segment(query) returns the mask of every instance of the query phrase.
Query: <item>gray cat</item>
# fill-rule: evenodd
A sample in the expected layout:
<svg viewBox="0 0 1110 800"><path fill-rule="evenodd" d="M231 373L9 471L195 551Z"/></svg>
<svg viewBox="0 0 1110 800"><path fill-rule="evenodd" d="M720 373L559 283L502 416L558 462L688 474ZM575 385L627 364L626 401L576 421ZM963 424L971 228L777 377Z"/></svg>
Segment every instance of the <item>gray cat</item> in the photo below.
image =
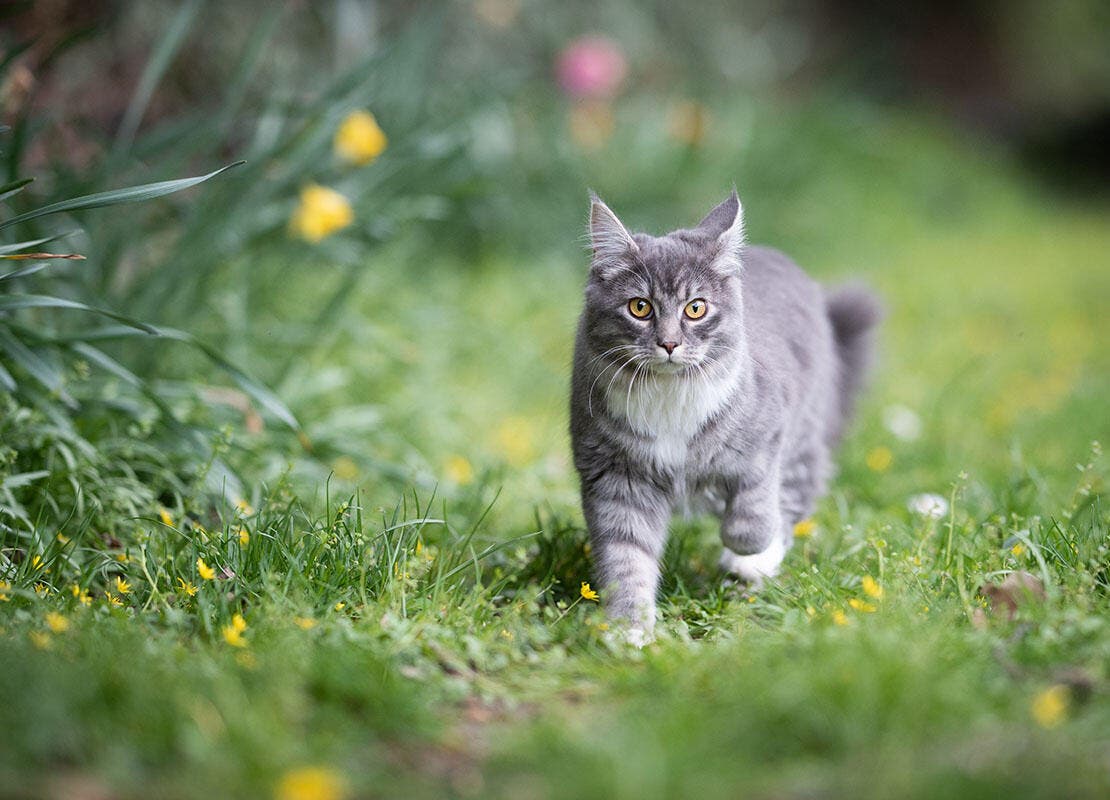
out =
<svg viewBox="0 0 1110 800"><path fill-rule="evenodd" d="M610 616L627 621L629 640L641 644L652 638L660 560L672 511L691 502L712 510L721 519L722 568L755 586L775 574L792 541L794 524L810 515L832 472L831 455L847 420L870 355L870 332L881 316L877 301L859 288L829 295L786 256L772 249L745 245L741 205L735 191L692 229L678 230L661 237L629 233L610 209L592 193L590 227L593 255L576 341L571 400L571 437L597 572Z"/></svg>

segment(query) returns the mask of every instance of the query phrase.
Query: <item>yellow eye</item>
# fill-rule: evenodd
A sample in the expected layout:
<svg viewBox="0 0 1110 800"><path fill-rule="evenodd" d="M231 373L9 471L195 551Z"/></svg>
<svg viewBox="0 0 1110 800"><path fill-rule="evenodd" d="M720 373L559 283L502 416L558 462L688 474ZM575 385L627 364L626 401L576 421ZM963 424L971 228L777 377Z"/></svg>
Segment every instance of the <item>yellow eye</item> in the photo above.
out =
<svg viewBox="0 0 1110 800"><path fill-rule="evenodd" d="M684 307L684 313L687 318L696 320L705 316L708 307L707 302L703 299L699 298L691 301Z"/></svg>
<svg viewBox="0 0 1110 800"><path fill-rule="evenodd" d="M646 319L651 316L653 309L650 301L644 298L634 298L629 301L628 308L629 312L637 319Z"/></svg>

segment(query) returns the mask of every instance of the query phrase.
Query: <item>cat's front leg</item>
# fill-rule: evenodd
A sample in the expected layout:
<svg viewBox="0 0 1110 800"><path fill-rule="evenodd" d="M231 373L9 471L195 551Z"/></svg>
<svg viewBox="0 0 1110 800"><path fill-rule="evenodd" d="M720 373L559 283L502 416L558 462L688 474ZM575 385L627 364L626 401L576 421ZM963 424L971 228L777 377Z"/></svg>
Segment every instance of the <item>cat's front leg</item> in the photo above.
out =
<svg viewBox="0 0 1110 800"><path fill-rule="evenodd" d="M732 486L722 519L721 536L725 547L721 559L721 567L757 588L761 586L764 579L775 575L786 553L786 541L783 535L783 521L780 498L780 465L777 459L771 459L767 463L748 470L738 478Z"/></svg>
<svg viewBox="0 0 1110 800"><path fill-rule="evenodd" d="M626 624L628 640L639 647L652 640L656 615L655 602L660 573L660 563L666 539L671 507L670 498L647 477L633 474L627 469L615 469L600 474L583 488L583 507L591 539L595 566L602 590L603 601L609 616Z"/></svg>

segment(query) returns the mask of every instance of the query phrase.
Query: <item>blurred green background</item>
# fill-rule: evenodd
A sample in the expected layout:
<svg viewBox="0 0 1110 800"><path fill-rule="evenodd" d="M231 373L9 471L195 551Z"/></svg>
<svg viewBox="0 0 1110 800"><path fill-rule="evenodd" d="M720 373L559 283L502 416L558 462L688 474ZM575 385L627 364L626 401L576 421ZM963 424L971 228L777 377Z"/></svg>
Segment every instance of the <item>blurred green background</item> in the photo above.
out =
<svg viewBox="0 0 1110 800"><path fill-rule="evenodd" d="M35 0L0 8L0 256L43 251L86 258L0 260L0 672L20 701L0 716L22 739L0 758L0 778L13 797L66 792L35 780L60 763L108 790L139 796L147 777L167 796L194 796L224 785L267 795L273 773L298 760L343 761L357 795L381 786L466 795L550 796L573 765L569 796L727 796L738 785L765 796L962 792L1088 795L1110 783L1104 769L1070 770L1068 746L1094 764L1106 741L1107 547L1098 441L1110 438L1110 202L1110 6L1098 0L891 4L858 0L763 2L206 2ZM752 241L782 248L821 281L871 283L887 303L878 368L817 523L828 538L787 565L791 579L758 600L716 586L712 525L681 522L663 588L672 640L640 661L599 669L614 654L578 594L589 569L565 427L572 337L586 271L587 189L594 188L631 228L658 233L693 223L737 186ZM985 633L969 625L980 587L1023 564L1057 587L1040 616ZM830 620L865 574L888 570L901 606L883 625L812 631L808 619ZM153 201L11 220L52 202L209 172L243 161L200 185ZM1045 681L1096 700L1054 741L1027 718L1028 696ZM911 779L915 751L935 741L959 751L966 717L981 720L983 769L954 772L939 752ZM227 657L226 625L241 611L250 623L255 666ZM368 584L364 542L399 530L394 561ZM99 639L141 651L145 679L120 678ZM948 531L906 508L922 492L952 500ZM854 695L832 678L811 684L808 658L874 682ZM423 562L426 545L437 576L410 596L404 557ZM185 671L191 677L144 735L144 714ZM210 712L247 699L256 710L221 729ZM874 747L889 760L872 785L856 776ZM987 659L986 638L1021 665L1016 672ZM761 655L749 658L737 632L750 623ZM669 727L644 734L660 695ZM201 556L225 570L209 585L194 563ZM757 686L750 727L730 727ZM897 656L902 641L920 632L911 665ZM463 743L508 707L510 722ZM83 695L82 663L104 691ZM696 769L707 751L718 781ZM589 700L614 713L601 725ZM721 650L687 650L703 637ZM322 650L302 649L310 628Z"/></svg>

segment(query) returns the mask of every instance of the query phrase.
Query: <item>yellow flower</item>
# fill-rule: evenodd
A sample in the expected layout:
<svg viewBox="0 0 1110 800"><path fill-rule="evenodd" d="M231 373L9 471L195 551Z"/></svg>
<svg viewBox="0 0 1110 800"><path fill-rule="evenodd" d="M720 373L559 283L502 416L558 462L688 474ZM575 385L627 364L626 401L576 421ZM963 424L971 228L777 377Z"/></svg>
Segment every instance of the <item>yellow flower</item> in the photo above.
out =
<svg viewBox="0 0 1110 800"><path fill-rule="evenodd" d="M511 466L523 466L527 464L534 458L536 449L535 441L536 435L534 426L528 418L520 416L514 416L506 419L499 425L495 432L495 446L499 453L503 455Z"/></svg>
<svg viewBox="0 0 1110 800"><path fill-rule="evenodd" d="M598 601L599 597L598 593L590 587L590 584L582 581L580 589L580 594L583 599L594 601Z"/></svg>
<svg viewBox="0 0 1110 800"><path fill-rule="evenodd" d="M444 465L444 476L451 482L460 485L465 485L471 483L474 477L474 469L470 462L464 457L460 455L453 455L448 458Z"/></svg>
<svg viewBox="0 0 1110 800"><path fill-rule="evenodd" d="M234 625L227 625L222 628L222 637L228 645L239 648L245 647L247 643L243 637L241 631L237 630Z"/></svg>
<svg viewBox="0 0 1110 800"><path fill-rule="evenodd" d="M55 633L64 633L69 627L69 621L62 615L56 612L48 612L45 617L45 621L50 630Z"/></svg>
<svg viewBox="0 0 1110 800"><path fill-rule="evenodd" d="M302 767L288 772L279 780L275 790L275 800L341 800L348 795L345 782L339 774L333 770L325 767Z"/></svg>
<svg viewBox="0 0 1110 800"><path fill-rule="evenodd" d="M1019 542L1011 547L1011 552L1014 556L1019 557L1023 556L1027 549L1024 544Z"/></svg>
<svg viewBox="0 0 1110 800"><path fill-rule="evenodd" d="M347 605L343 602L337 602L334 606L334 611L338 612L343 610Z"/></svg>
<svg viewBox="0 0 1110 800"><path fill-rule="evenodd" d="M42 582L38 582L34 584L33 588L37 596L47 596L50 592L50 587Z"/></svg>
<svg viewBox="0 0 1110 800"><path fill-rule="evenodd" d="M71 539L61 533L56 534L56 540L63 545L68 543Z"/></svg>
<svg viewBox="0 0 1110 800"><path fill-rule="evenodd" d="M164 507L159 507L159 515L163 524L169 527L173 527L174 521L172 516L168 509Z"/></svg>
<svg viewBox="0 0 1110 800"><path fill-rule="evenodd" d="M241 614L234 614L232 620L231 627L236 631L240 633L244 632L248 626L244 618Z"/></svg>
<svg viewBox="0 0 1110 800"><path fill-rule="evenodd" d="M250 503L247 500L240 498L235 503L237 511L244 516L249 516L253 514L254 510Z"/></svg>
<svg viewBox="0 0 1110 800"><path fill-rule="evenodd" d="M12 589L10 582L0 581L0 602L5 602L10 600L10 596L6 593Z"/></svg>
<svg viewBox="0 0 1110 800"><path fill-rule="evenodd" d="M806 538L812 535L816 527L815 522L811 519L806 519L796 523L793 530L794 536L797 538Z"/></svg>
<svg viewBox="0 0 1110 800"><path fill-rule="evenodd" d="M855 598L848 599L849 606L858 611L869 613L876 611L876 606L865 601Z"/></svg>
<svg viewBox="0 0 1110 800"><path fill-rule="evenodd" d="M248 547L250 540L250 533L244 528L240 528L238 531L238 540L241 547Z"/></svg>
<svg viewBox="0 0 1110 800"><path fill-rule="evenodd" d="M294 623L301 629L307 631L317 626L317 621L311 618L303 617L294 617Z"/></svg>
<svg viewBox="0 0 1110 800"><path fill-rule="evenodd" d="M178 581L179 590L191 597L197 595L198 588L190 582L186 581L180 577L176 580Z"/></svg>
<svg viewBox="0 0 1110 800"><path fill-rule="evenodd" d="M839 626L845 626L849 624L849 620L846 614L842 610L838 609L833 611L831 617L833 622Z"/></svg>
<svg viewBox="0 0 1110 800"><path fill-rule="evenodd" d="M110 592L105 593L105 599L109 604L113 606L120 607L123 605L121 599L114 595Z"/></svg>
<svg viewBox="0 0 1110 800"><path fill-rule="evenodd" d="M34 647L41 650L49 649L51 642L50 636L48 633L41 631L31 631L29 634L30 639Z"/></svg>
<svg viewBox="0 0 1110 800"><path fill-rule="evenodd" d="M128 563L130 559L126 553L118 553L116 557L117 562L124 563Z"/></svg>
<svg viewBox="0 0 1110 800"><path fill-rule="evenodd" d="M349 481L353 481L358 478L360 472L357 463L350 456L342 455L335 459L332 464L332 469L336 477L342 480Z"/></svg>
<svg viewBox="0 0 1110 800"><path fill-rule="evenodd" d="M31 559L31 564L32 568L36 571L41 570L45 565L45 563L41 556L37 555L33 555Z"/></svg>
<svg viewBox="0 0 1110 800"><path fill-rule="evenodd" d="M196 564L199 576L205 580L213 580L215 577L215 571L213 568L206 564L203 558L198 557Z"/></svg>
<svg viewBox="0 0 1110 800"><path fill-rule="evenodd" d="M873 471L878 472L884 472L890 467L893 461L893 454L890 449L884 446L878 446L873 448L866 454L865 461L866 466Z"/></svg>
<svg viewBox="0 0 1110 800"><path fill-rule="evenodd" d="M302 189L299 203L290 220L290 230L292 234L315 244L330 235L350 225L354 219L353 211L347 198L335 190L316 184L311 184Z"/></svg>
<svg viewBox="0 0 1110 800"><path fill-rule="evenodd" d="M125 595L131 593L131 586L127 581L122 578L117 576L115 580L115 590L121 595Z"/></svg>
<svg viewBox="0 0 1110 800"><path fill-rule="evenodd" d="M1066 717L1070 703L1070 694L1067 686L1056 684L1040 692L1032 701L1030 709L1032 715L1037 724L1045 728L1052 728L1058 726Z"/></svg>
<svg viewBox="0 0 1110 800"><path fill-rule="evenodd" d="M71 586L71 593L82 605L90 605L92 601L91 596L88 591L83 589L75 584Z"/></svg>
<svg viewBox="0 0 1110 800"><path fill-rule="evenodd" d="M389 141L379 126L374 116L367 111L361 110L350 113L343 121L337 130L334 140L334 150L337 156L347 162L360 166L368 165L385 150Z"/></svg>
<svg viewBox="0 0 1110 800"><path fill-rule="evenodd" d="M872 598L879 599L883 598L883 588L875 579L868 575L863 577L862 582L862 588L865 594Z"/></svg>

